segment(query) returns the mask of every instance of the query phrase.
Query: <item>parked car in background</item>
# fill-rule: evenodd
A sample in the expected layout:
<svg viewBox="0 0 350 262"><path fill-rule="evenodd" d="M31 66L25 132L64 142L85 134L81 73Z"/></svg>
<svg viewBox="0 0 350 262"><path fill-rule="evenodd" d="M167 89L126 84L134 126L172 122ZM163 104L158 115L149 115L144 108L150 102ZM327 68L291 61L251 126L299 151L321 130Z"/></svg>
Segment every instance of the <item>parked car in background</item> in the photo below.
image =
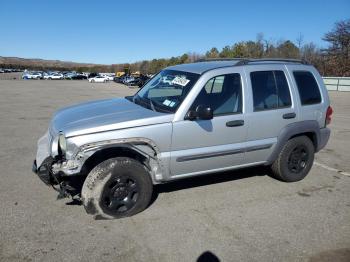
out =
<svg viewBox="0 0 350 262"><path fill-rule="evenodd" d="M104 77L109 81L113 81L115 76L114 74L102 74L100 75Z"/></svg>
<svg viewBox="0 0 350 262"><path fill-rule="evenodd" d="M120 77L115 76L117 77L114 77L113 81L117 83L123 83L123 76L118 76Z"/></svg>
<svg viewBox="0 0 350 262"><path fill-rule="evenodd" d="M63 74L59 73L52 73L54 74L49 74L44 76L44 79L51 80L60 80L64 79L64 78Z"/></svg>
<svg viewBox="0 0 350 262"><path fill-rule="evenodd" d="M139 77L135 77L134 79L127 82L127 85L130 86L136 86L141 87L150 79L147 76L141 75Z"/></svg>
<svg viewBox="0 0 350 262"><path fill-rule="evenodd" d="M128 84L132 82L135 81L135 77L133 76L125 76L123 79L123 83L126 85L130 85Z"/></svg>
<svg viewBox="0 0 350 262"><path fill-rule="evenodd" d="M99 76L99 74L98 73L92 72L93 73L89 73L87 77L88 79L93 78L97 76Z"/></svg>
<svg viewBox="0 0 350 262"><path fill-rule="evenodd" d="M87 76L83 74L76 74L72 76L71 79L74 80L80 80L87 79Z"/></svg>
<svg viewBox="0 0 350 262"><path fill-rule="evenodd" d="M133 79L128 81L126 84L129 86L138 86L138 85L140 81L139 77L137 77Z"/></svg>
<svg viewBox="0 0 350 262"><path fill-rule="evenodd" d="M73 74L73 72L69 72L69 73L64 74L64 79L71 80L72 80L72 78L76 75L75 71Z"/></svg>
<svg viewBox="0 0 350 262"><path fill-rule="evenodd" d="M98 76L100 75L93 77L88 79L89 82L91 83L95 82L102 83L102 82L104 83L108 82L108 80L106 77L102 76Z"/></svg>
<svg viewBox="0 0 350 262"><path fill-rule="evenodd" d="M138 83L137 82L138 87L140 87L144 86L146 82L150 79L148 76L144 75L140 75Z"/></svg>
<svg viewBox="0 0 350 262"><path fill-rule="evenodd" d="M42 79L43 75L42 77L42 73L38 72L26 72L26 73L22 75L22 79L34 79L39 80L37 79Z"/></svg>

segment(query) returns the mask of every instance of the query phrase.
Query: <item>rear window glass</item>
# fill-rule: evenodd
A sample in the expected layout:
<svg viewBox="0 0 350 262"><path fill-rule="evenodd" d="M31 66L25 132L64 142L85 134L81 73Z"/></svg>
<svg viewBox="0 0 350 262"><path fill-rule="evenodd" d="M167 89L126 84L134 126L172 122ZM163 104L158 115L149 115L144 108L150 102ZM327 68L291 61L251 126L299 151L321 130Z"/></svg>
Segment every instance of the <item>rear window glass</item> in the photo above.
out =
<svg viewBox="0 0 350 262"><path fill-rule="evenodd" d="M294 71L293 73L298 89L300 97L301 103L303 105L307 105L316 104L321 102L321 96L320 92L319 87L312 73L307 71Z"/></svg>

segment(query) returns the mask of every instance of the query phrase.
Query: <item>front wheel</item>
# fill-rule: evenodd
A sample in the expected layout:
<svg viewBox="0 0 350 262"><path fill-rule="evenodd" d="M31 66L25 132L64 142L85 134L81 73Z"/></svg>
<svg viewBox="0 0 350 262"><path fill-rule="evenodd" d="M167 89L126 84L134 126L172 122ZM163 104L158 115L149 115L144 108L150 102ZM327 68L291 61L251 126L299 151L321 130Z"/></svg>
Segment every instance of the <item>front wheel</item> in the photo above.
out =
<svg viewBox="0 0 350 262"><path fill-rule="evenodd" d="M273 175L278 179L287 182L295 182L303 179L309 172L313 164L315 148L312 142L308 137L304 136L300 136L291 139L286 143L279 155L271 167Z"/></svg>
<svg viewBox="0 0 350 262"><path fill-rule="evenodd" d="M83 204L87 213L94 215L95 218L103 218L108 219L125 217L134 215L144 210L150 204L153 188L152 180L149 173L145 167L139 162L133 159L122 157L118 157L109 159L99 164L90 172L85 181L82 190L82 196Z"/></svg>

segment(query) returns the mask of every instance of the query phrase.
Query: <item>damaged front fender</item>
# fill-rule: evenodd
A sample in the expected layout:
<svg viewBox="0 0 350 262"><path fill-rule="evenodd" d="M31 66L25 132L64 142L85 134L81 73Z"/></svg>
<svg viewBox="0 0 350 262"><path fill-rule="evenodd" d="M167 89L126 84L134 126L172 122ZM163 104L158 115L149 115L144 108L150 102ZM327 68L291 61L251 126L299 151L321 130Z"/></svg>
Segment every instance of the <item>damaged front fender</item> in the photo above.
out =
<svg viewBox="0 0 350 262"><path fill-rule="evenodd" d="M97 152L106 149L116 148L116 150L126 148L133 151L147 159L146 164L150 171L151 177L155 184L160 182L164 178L164 174L166 174L167 170L166 166L159 157L160 153L158 147L151 140L143 138L129 138L127 139L123 139L109 140L91 143L78 147L71 155L70 159L63 160L57 162L52 165L52 170L54 174L62 173L68 176L79 175L85 162Z"/></svg>

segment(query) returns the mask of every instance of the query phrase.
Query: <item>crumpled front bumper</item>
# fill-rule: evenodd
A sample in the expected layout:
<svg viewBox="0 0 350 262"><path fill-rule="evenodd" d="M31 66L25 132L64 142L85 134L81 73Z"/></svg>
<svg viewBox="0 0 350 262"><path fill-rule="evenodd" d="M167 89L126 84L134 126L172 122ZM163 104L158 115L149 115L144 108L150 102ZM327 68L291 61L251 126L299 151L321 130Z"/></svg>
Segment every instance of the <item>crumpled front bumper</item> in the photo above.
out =
<svg viewBox="0 0 350 262"><path fill-rule="evenodd" d="M54 165L55 161L52 157L47 157L39 167L37 167L37 162L35 159L32 167L32 171L37 174L41 181L43 181L46 185L51 186L59 193L57 199L65 198L70 196L72 197L76 195L80 192L81 188L81 184L75 184L74 177L62 177L60 173L55 174L52 170L52 166Z"/></svg>
<svg viewBox="0 0 350 262"><path fill-rule="evenodd" d="M38 141L37 146L36 160L36 164L38 168L41 167L45 160L47 160L51 155L51 151L50 149L52 141L52 136L51 138L50 134L48 130Z"/></svg>
<svg viewBox="0 0 350 262"><path fill-rule="evenodd" d="M53 157L47 157L38 168L37 163L37 162L38 161L34 160L32 168L32 171L37 174L37 175L45 184L49 186L52 185L56 185L58 184L58 180L54 175L52 172Z"/></svg>
<svg viewBox="0 0 350 262"><path fill-rule="evenodd" d="M38 141L37 146L37 150L36 157L32 165L32 170L46 185L51 186L57 191L59 192L58 199L70 196L74 196L78 194L81 190L81 178L75 175L80 174L80 168L76 166L74 161L66 161L62 158L54 154L58 154L54 150L54 148L58 148L58 141L57 137L51 134L50 134L49 129Z"/></svg>

